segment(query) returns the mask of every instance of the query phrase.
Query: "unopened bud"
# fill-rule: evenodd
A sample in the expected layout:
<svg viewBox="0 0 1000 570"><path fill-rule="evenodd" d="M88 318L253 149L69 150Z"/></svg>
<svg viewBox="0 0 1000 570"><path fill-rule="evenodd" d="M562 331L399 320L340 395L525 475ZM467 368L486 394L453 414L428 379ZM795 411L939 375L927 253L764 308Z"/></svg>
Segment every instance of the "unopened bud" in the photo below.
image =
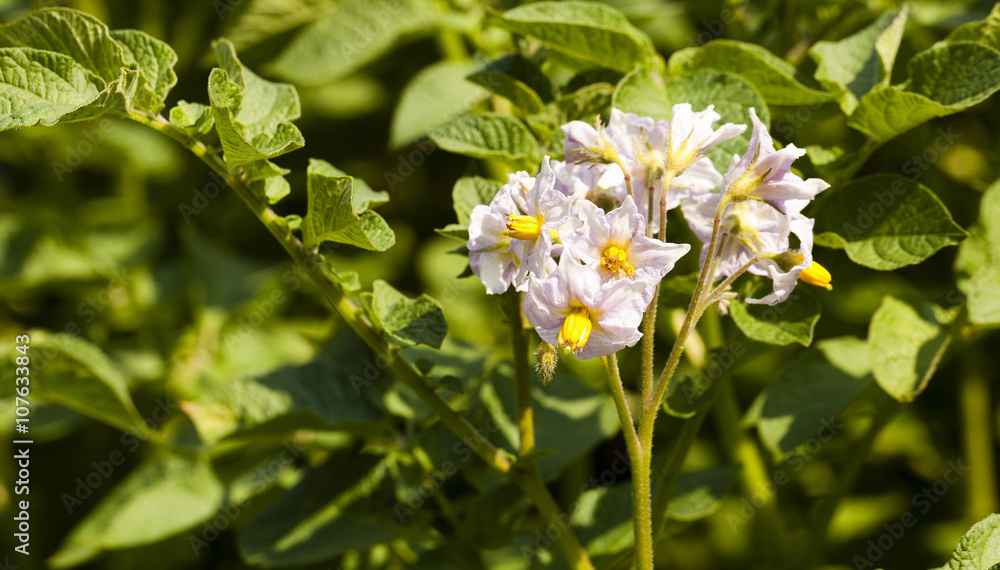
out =
<svg viewBox="0 0 1000 570"><path fill-rule="evenodd" d="M543 341L538 347L535 352L535 368L544 386L550 384L556 368L558 360L558 350L553 346Z"/></svg>

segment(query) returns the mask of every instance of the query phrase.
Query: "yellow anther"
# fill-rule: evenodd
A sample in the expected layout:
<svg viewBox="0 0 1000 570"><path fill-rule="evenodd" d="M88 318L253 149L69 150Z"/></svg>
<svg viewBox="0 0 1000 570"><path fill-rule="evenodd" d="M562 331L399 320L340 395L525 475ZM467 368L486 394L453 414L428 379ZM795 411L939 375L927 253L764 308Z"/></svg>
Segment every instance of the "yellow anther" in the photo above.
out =
<svg viewBox="0 0 1000 570"><path fill-rule="evenodd" d="M601 259L601 266L610 273L616 273L621 270L627 277L632 277L635 272L634 266L627 262L627 254L624 249L614 246L608 246L605 250Z"/></svg>
<svg viewBox="0 0 1000 570"><path fill-rule="evenodd" d="M832 276L829 271L817 262L813 261L811 265L800 273L799 279L811 285L822 287L828 290L832 290Z"/></svg>
<svg viewBox="0 0 1000 570"><path fill-rule="evenodd" d="M564 347L571 351L575 351L586 345L593 327L588 310L584 307L576 307L572 311L565 319L558 336L558 341L559 345Z"/></svg>
<svg viewBox="0 0 1000 570"><path fill-rule="evenodd" d="M507 217L506 226L507 230L503 232L514 239L531 240L536 238L540 235L542 222L537 218L525 215L511 215Z"/></svg>

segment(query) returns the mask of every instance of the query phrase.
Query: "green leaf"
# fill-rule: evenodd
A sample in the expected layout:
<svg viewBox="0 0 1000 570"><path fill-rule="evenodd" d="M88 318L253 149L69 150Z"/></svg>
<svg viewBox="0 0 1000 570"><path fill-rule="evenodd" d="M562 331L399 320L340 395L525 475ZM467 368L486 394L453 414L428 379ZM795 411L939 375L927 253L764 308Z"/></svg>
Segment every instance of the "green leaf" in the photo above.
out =
<svg viewBox="0 0 1000 570"><path fill-rule="evenodd" d="M488 67L484 70L475 72L467 77L468 80L479 85L493 93L507 99L524 115L538 114L544 111L545 106L539 95L523 82L501 71L492 70Z"/></svg>
<svg viewBox="0 0 1000 570"><path fill-rule="evenodd" d="M123 49L111 36L107 26L96 18L85 13L69 9L55 8L37 10L13 22L0 26L0 45L4 46L33 48L62 54L67 56L108 83L118 79L126 62Z"/></svg>
<svg viewBox="0 0 1000 570"><path fill-rule="evenodd" d="M613 96L613 107L627 113L634 113L640 116L648 116L658 121L662 120L669 121L671 117L671 109L663 78L657 74L643 68L637 68L625 76L616 86Z"/></svg>
<svg viewBox="0 0 1000 570"><path fill-rule="evenodd" d="M34 329L28 332L31 339L29 354L31 371L31 396L40 400L55 403L72 409L94 419L125 431L145 433L148 429L132 401L126 380L111 361L98 347L79 337L66 333L53 333L39 329ZM21 355L13 350L13 343L9 344L0 358L8 370L14 370L16 357ZM15 398L15 387L12 381L3 384L0 397Z"/></svg>
<svg viewBox="0 0 1000 570"><path fill-rule="evenodd" d="M392 340L403 346L412 346L423 344L436 348L440 347L447 333L447 325L441 305L426 293L415 299L408 298L384 281L376 280L373 284L372 303L373 315Z"/></svg>
<svg viewBox="0 0 1000 570"><path fill-rule="evenodd" d="M381 415L358 395L366 385L370 367L372 374L381 374L383 370L365 359L366 352L358 340L340 334L333 339L323 353L313 361L299 366L284 367L260 376L237 378L192 401L183 402L180 407L191 419L203 440L212 443L228 438L251 438L266 435L282 437L298 429L312 429L370 431Z"/></svg>
<svg viewBox="0 0 1000 570"><path fill-rule="evenodd" d="M800 445L815 437L820 438L827 437L839 428L835 416L851 403L872 380L871 369L869 365L869 347L865 341L852 337L839 337L820 341L796 356L779 379L765 390L759 418L757 422L761 440L779 458L787 457Z"/></svg>
<svg viewBox="0 0 1000 570"><path fill-rule="evenodd" d="M389 193L385 191L374 191L362 178L354 178L354 194L352 202L353 206L355 212L359 213L386 203L389 201ZM323 163L322 167L325 174L332 176L349 176L347 173L327 163Z"/></svg>
<svg viewBox="0 0 1000 570"><path fill-rule="evenodd" d="M220 67L213 70L209 78L209 96L215 115L215 124L227 163L234 173L248 163L264 159L270 159L302 147L304 143L301 132L290 122L300 116L300 105L296 89L291 85L266 81L241 64L231 43L224 39L214 43L216 56Z"/></svg>
<svg viewBox="0 0 1000 570"><path fill-rule="evenodd" d="M845 114L850 115L858 103L859 99L877 85L888 85L893 65L907 20L907 7L897 13L889 12L882 15L873 23L857 33L838 41L819 41L808 51L817 63L815 77L829 89L841 91L840 105Z"/></svg>
<svg viewBox="0 0 1000 570"><path fill-rule="evenodd" d="M442 228L435 228L435 232L441 236L460 241L464 244L469 240L469 232L467 226L459 224L449 224Z"/></svg>
<svg viewBox="0 0 1000 570"><path fill-rule="evenodd" d="M137 95L137 101L140 109L155 115L162 110L167 94L178 80L173 68L177 61L177 55L169 45L143 32L136 30L112 30L109 35L122 47L125 64L135 64L143 79L138 86L144 95Z"/></svg>
<svg viewBox="0 0 1000 570"><path fill-rule="evenodd" d="M846 172L856 172L869 157L869 152L863 148L848 152L838 146L810 145L806 147L808 156L821 178L835 178Z"/></svg>
<svg viewBox="0 0 1000 570"><path fill-rule="evenodd" d="M709 150L708 155L719 170L725 172L729 165L734 154L743 154L748 146L752 130L749 109L754 107L760 121L769 126L771 118L768 106L753 85L733 74L708 71L701 71L670 80L666 87L666 93L671 105L682 103L690 103L695 111L700 111L711 105L715 105L715 111L721 116L720 123L747 124L747 129L740 135L721 143Z"/></svg>
<svg viewBox="0 0 1000 570"><path fill-rule="evenodd" d="M974 525L963 537L952 554L951 559L940 570L994 570L1000 561L1000 514L991 514L990 516Z"/></svg>
<svg viewBox="0 0 1000 570"><path fill-rule="evenodd" d="M812 294L801 290L805 285L796 288L786 301L773 306L746 303L743 299L750 298L760 298L772 292L773 286L771 280L757 277L746 281L740 292L740 299L731 303L730 310L734 321L743 333L753 340L776 345L787 345L797 343L807 346L812 342L814 328L820 317L820 304Z"/></svg>
<svg viewBox="0 0 1000 570"><path fill-rule="evenodd" d="M214 125L214 114L211 107L200 103L181 100L169 111L169 119L172 125L189 130L194 133L201 134L207 133Z"/></svg>
<svg viewBox="0 0 1000 570"><path fill-rule="evenodd" d="M813 86L810 81L788 63L761 46L728 40L715 40L701 47L687 48L674 53L668 62L668 73L673 76L683 76L705 68L737 75L752 85L769 105L781 105L796 106L822 103L836 96Z"/></svg>
<svg viewBox="0 0 1000 570"><path fill-rule="evenodd" d="M238 545L241 554L247 563L257 567L301 567L325 561L351 550L367 551L374 545L391 540L404 529L396 524L393 506L375 501L380 497L369 498L382 486L387 474L386 462L368 455L350 452L332 455L327 462L308 471L304 478L265 509L240 532Z"/></svg>
<svg viewBox="0 0 1000 570"><path fill-rule="evenodd" d="M214 4L216 10L227 25L222 35L228 39L241 51L299 27L316 21L336 4L336 0L251 0L243 6L236 4ZM238 5L241 9L234 13L235 18L228 17Z"/></svg>
<svg viewBox="0 0 1000 570"><path fill-rule="evenodd" d="M514 166L537 161L538 146L531 132L518 120L508 116L489 113L465 115L448 124L433 130L429 137L442 149L455 153L482 159L496 159L503 160Z"/></svg>
<svg viewBox="0 0 1000 570"><path fill-rule="evenodd" d="M105 86L102 80L67 56L51 52L25 48L1 48L0 56L0 106L4 111L0 116L0 131L37 125L50 126L59 122L62 117L85 106L96 98Z"/></svg>
<svg viewBox="0 0 1000 570"><path fill-rule="evenodd" d="M390 133L390 146L397 149L426 135L435 128L445 124L470 111L489 96L489 91L465 79L476 67L469 61L443 61L425 67L412 78L404 88L394 113Z"/></svg>
<svg viewBox="0 0 1000 570"><path fill-rule="evenodd" d="M275 74L298 85L313 86L331 82L350 73L387 52L404 36L431 28L439 18L439 8L432 0L344 0L335 3L322 15L303 29L269 66Z"/></svg>
<svg viewBox="0 0 1000 570"><path fill-rule="evenodd" d="M488 22L498 25L516 34L533 38L547 47L588 63L628 73L637 66L654 67L659 60L651 41L643 32L634 27L620 11L607 5L591 2L570 0L565 2L545 1L523 5L501 14L488 11Z"/></svg>
<svg viewBox="0 0 1000 570"><path fill-rule="evenodd" d="M383 217L365 208L373 202L371 197L359 204L355 199L355 186L353 177L340 175L333 166L323 160L311 159L308 171L308 210L302 225L305 247L310 248L317 246L324 241L343 243L374 251L385 251L395 243L395 236Z"/></svg>
<svg viewBox="0 0 1000 570"><path fill-rule="evenodd" d="M949 34L945 41L950 42L961 42L965 41L978 42L993 48L1000 50L1000 3L993 6L992 10L987 18L980 22L971 22L958 27Z"/></svg>
<svg viewBox="0 0 1000 570"><path fill-rule="evenodd" d="M981 102L1000 89L1000 51L982 44L970 42L947 43L941 42L914 56L908 64L910 78L905 84L875 89L863 97L847 124L879 141L886 141L933 118L953 114Z"/></svg>
<svg viewBox="0 0 1000 570"><path fill-rule="evenodd" d="M177 56L167 45L141 32L128 30L112 32L101 22L92 16L69 9L47 9L36 11L12 23L0 26L0 58L4 63L0 86L0 99L9 110L10 116L0 120L0 129L89 120L108 114L127 115L134 111L156 114L162 109L164 96L177 80L172 68ZM57 54L72 60L75 66ZM94 75L89 76L80 70L86 70Z"/></svg>
<svg viewBox="0 0 1000 570"><path fill-rule="evenodd" d="M883 389L899 401L910 402L923 391L934 372L951 339L948 323L953 317L939 307L925 306L920 310L905 302L887 295L871 319L868 342L870 347L872 371L876 380Z"/></svg>
<svg viewBox="0 0 1000 570"><path fill-rule="evenodd" d="M815 233L845 249L849 258L856 263L878 270L892 270L905 266L922 262L943 247L958 244L968 234L953 221L950 213L938 197L922 184L901 176L888 174L878 174L855 180L832 192L822 203L822 215L817 218Z"/></svg>
<svg viewBox="0 0 1000 570"><path fill-rule="evenodd" d="M519 54L515 53L502 56L490 62L485 68L486 70L505 74L517 80L525 85L540 98L542 102L547 103L553 99L553 89L552 82L535 61ZM487 84L483 87L491 88Z"/></svg>
<svg viewBox="0 0 1000 570"><path fill-rule="evenodd" d="M1000 183L994 183L984 194L981 200L979 219L971 231L970 237L961 244L955 266L960 291L965 294L968 307L968 317L971 322L978 325L1000 325Z"/></svg>
<svg viewBox="0 0 1000 570"><path fill-rule="evenodd" d="M224 487L214 474L207 460L165 454L148 461L131 473L102 500L71 532L59 549L48 561L53 568L69 568L86 562L103 550L116 550L154 543L192 528L210 518L222 504Z"/></svg>
<svg viewBox="0 0 1000 570"><path fill-rule="evenodd" d="M610 111L614 90L614 85L607 83L593 83L567 94L561 96L550 106L558 110L560 124L575 120L581 120L592 124L596 115L607 115ZM562 132L556 129L561 140Z"/></svg>
<svg viewBox="0 0 1000 570"><path fill-rule="evenodd" d="M481 177L473 176L460 178L454 185L452 193L454 208L459 224L467 225L472 211L477 205L488 205L499 191L502 186L501 182Z"/></svg>
<svg viewBox="0 0 1000 570"><path fill-rule="evenodd" d="M718 467L685 472L680 475L676 487L668 505L668 516L674 520L685 521L693 521L710 516L721 508L722 500L731 487L738 469L734 467Z"/></svg>
<svg viewBox="0 0 1000 570"><path fill-rule="evenodd" d="M269 204L275 204L290 193L290 186L284 176L291 171L280 167L268 160L264 159L247 164L244 170L244 177L250 184L251 189L266 198Z"/></svg>

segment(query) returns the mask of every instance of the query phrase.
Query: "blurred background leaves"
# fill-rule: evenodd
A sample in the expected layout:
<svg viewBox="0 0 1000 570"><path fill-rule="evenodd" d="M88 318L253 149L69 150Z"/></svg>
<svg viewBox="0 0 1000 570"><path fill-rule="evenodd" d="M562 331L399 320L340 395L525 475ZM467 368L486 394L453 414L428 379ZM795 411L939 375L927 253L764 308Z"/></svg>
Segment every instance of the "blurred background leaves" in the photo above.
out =
<svg viewBox="0 0 1000 570"><path fill-rule="evenodd" d="M500 446L514 449L508 327L496 300L467 278L457 243L435 233L482 200L506 166L533 169L542 154L561 155L559 124L618 108L653 115L676 102L713 103L726 119L746 122L745 109L755 107L780 141L810 149L804 173L827 177L836 187L816 211L830 211L821 260L836 277L834 293L810 292L794 319L733 308L734 320L705 324L702 356L685 365L689 376L732 380L746 438L762 447L777 503L796 539L830 497L841 497L823 549L798 554L818 567L851 567L928 568L944 562L967 529L997 510L995 453L998 425L995 360L1000 309L998 154L994 16L988 2L923 1L910 6L904 34L893 2L779 0L759 3L616 0L577 13L572 23L597 26L584 55L563 48L580 31L536 4L417 0L82 0L42 2L0 0L5 23L39 7L69 6L94 15L114 29L137 28L169 44L177 53L177 85L166 100L206 103L214 40L225 36L239 53L226 79L246 69L246 92L286 81L296 88L299 102L261 120L263 132L293 118L309 153L250 152L251 159L275 158L265 179L288 181L287 188L260 187L268 197L291 192L275 209L282 215L306 213L309 155L324 160L365 186L391 198L379 211L395 234L395 245L382 254L326 242L321 250L342 277L397 301L424 292L438 301L419 306L447 321L449 335L438 352L419 346L404 351L449 401ZM479 461L335 318L309 280L211 171L166 138L131 122L103 120L0 134L0 337L7 339L31 330L33 367L32 558L18 558L21 567L238 568L245 565L317 568L522 568L563 564L523 495ZM630 539L624 445L597 366L568 358L551 386L534 388L537 409L541 471L601 568L621 568ZM674 569L773 567L780 563L761 556L753 488L738 483L721 424L709 422L687 457L657 559ZM841 224L890 177L906 177L909 220L938 223L936 240L915 240L883 226L877 240L852 240ZM680 418L663 418L657 445L667 450L683 427ZM11 513L15 472L4 462L0 504ZM995 541L995 516L974 529L968 543ZM822 417L844 424L836 435L814 447ZM972 69L979 81L960 94L948 76ZM919 522L898 538L887 529L908 512ZM937 492L956 460L974 469ZM12 431L14 406L3 405L0 430ZM456 119L492 136L470 140ZM200 107L189 106L187 118L197 132ZM888 140L863 161L855 152ZM712 157L722 167L738 144ZM446 150L497 161L475 162ZM676 275L696 270L687 258Z"/></svg>

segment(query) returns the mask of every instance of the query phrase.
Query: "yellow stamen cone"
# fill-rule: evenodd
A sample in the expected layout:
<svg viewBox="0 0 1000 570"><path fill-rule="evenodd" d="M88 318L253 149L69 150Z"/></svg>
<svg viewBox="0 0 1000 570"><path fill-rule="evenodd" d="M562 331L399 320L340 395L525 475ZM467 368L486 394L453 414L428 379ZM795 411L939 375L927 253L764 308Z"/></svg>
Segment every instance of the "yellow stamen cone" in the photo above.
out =
<svg viewBox="0 0 1000 570"><path fill-rule="evenodd" d="M616 273L621 270L626 276L631 277L636 273L634 267L626 261L627 255L625 250L614 246L609 246L603 253L601 260L601 266L610 273Z"/></svg>
<svg viewBox="0 0 1000 570"><path fill-rule="evenodd" d="M828 290L832 290L832 276L830 272L816 261L813 261L810 267L803 270L799 275L799 279L808 284L824 288Z"/></svg>
<svg viewBox="0 0 1000 570"><path fill-rule="evenodd" d="M529 240L535 239L540 235L542 222L537 218L525 215L509 215L506 224L507 229L505 233L514 239Z"/></svg>
<svg viewBox="0 0 1000 570"><path fill-rule="evenodd" d="M560 330L557 343L571 351L575 351L585 346L592 331L592 324L589 313L586 308L580 307L574 309L566 318Z"/></svg>

